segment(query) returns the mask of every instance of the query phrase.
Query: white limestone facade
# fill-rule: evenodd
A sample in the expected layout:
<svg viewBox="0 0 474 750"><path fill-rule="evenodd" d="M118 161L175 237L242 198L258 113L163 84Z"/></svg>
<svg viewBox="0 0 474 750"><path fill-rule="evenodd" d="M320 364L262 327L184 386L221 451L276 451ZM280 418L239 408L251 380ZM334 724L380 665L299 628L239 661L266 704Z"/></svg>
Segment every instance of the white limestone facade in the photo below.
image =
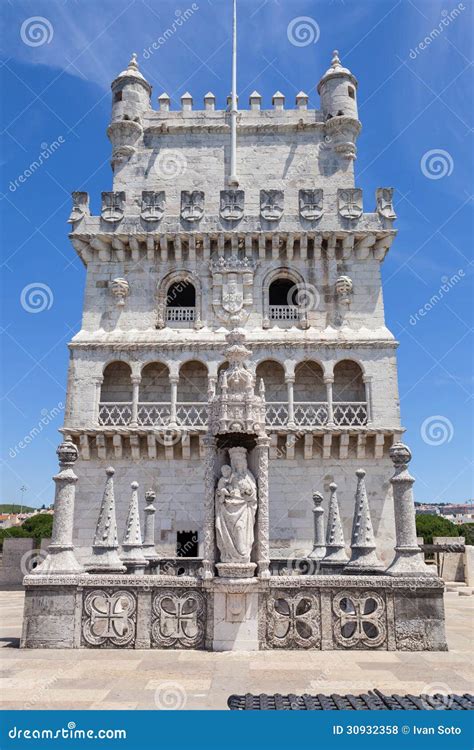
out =
<svg viewBox="0 0 474 750"><path fill-rule="evenodd" d="M141 512L146 489L156 491L156 547L162 557L175 557L180 532L196 532L201 548L204 523L204 438L207 430L208 400L224 367L225 335L236 326L244 329L252 356L249 365L265 383L267 433L271 438L269 492L271 557L290 559L310 553L313 541L312 490L320 490L328 501L330 484L336 481L347 546L350 541L357 468L364 468L379 556L387 564L392 557L395 537L389 449L401 436L395 339L385 325L380 267L395 235L391 188L379 189L373 200L356 187L354 165L360 124L357 111L357 81L335 56L319 84L321 110L308 109L308 96L301 91L291 109L278 91L271 110L264 110L257 91L237 117L237 184L230 185L230 112L218 109L210 92L199 109L186 93L179 111L171 111L169 97L161 95L154 110L151 92L134 59L112 84L112 119L108 132L112 145L113 186L102 197L101 215L92 215L86 193L74 193L70 238L87 271L82 327L70 344L70 363L64 433L78 446L75 540L80 558L89 555L102 496L106 466L114 465L118 529L123 530L133 481L138 481Z"/></svg>

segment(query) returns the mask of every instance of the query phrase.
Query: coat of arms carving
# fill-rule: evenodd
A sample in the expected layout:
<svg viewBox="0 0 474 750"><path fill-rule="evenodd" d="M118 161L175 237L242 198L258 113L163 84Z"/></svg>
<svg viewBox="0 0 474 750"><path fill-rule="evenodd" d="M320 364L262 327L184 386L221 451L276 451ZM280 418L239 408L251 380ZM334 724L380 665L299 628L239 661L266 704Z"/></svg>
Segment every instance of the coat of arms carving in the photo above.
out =
<svg viewBox="0 0 474 750"><path fill-rule="evenodd" d="M101 214L103 220L111 223L120 221L123 217L125 209L125 192L121 191L119 192L102 192L101 197L102 197Z"/></svg>
<svg viewBox="0 0 474 750"><path fill-rule="evenodd" d="M220 212L221 218L227 221L238 221L242 219L244 214L244 190L234 190L230 189L228 190L222 190L220 194Z"/></svg>
<svg viewBox="0 0 474 750"><path fill-rule="evenodd" d="M397 218L393 205L393 196L394 188L378 188L376 191L376 208L379 215L388 220L393 220Z"/></svg>
<svg viewBox="0 0 474 750"><path fill-rule="evenodd" d="M242 325L248 317L248 309L253 305L253 281L256 265L254 261L248 258L240 259L235 257L227 258L221 257L211 262L210 266L213 279L213 292L212 301L217 316L222 320L233 325Z"/></svg>
<svg viewBox="0 0 474 750"><path fill-rule="evenodd" d="M353 220L359 219L363 212L362 195L362 189L353 188L349 189L338 189L338 210L341 217L346 219Z"/></svg>
<svg viewBox="0 0 474 750"><path fill-rule="evenodd" d="M142 196L141 211L140 215L143 220L151 222L154 221L160 221L164 215L165 205L165 191L143 191Z"/></svg>
<svg viewBox="0 0 474 750"><path fill-rule="evenodd" d="M303 189L299 191L299 211L301 216L306 220L313 221L320 219L323 213L323 189L315 189L305 190Z"/></svg>
<svg viewBox="0 0 474 750"><path fill-rule="evenodd" d="M282 217L284 206L284 192L280 190L261 190L260 195L260 213L262 218L268 221L277 221Z"/></svg>
<svg viewBox="0 0 474 750"><path fill-rule="evenodd" d="M76 223L86 215L90 215L89 202L89 196L87 192L81 192L77 191L72 193L72 199L73 203L71 213L67 221L69 223Z"/></svg>
<svg viewBox="0 0 474 750"><path fill-rule="evenodd" d="M196 222L200 220L204 213L204 201L205 195L203 191L181 191L181 218L186 221L191 222Z"/></svg>

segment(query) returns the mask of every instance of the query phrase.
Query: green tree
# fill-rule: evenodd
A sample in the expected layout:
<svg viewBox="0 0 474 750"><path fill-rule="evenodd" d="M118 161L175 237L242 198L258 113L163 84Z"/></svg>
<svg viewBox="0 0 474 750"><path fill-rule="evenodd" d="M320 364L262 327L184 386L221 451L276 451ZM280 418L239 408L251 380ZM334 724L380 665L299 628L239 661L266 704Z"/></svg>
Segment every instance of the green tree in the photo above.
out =
<svg viewBox="0 0 474 750"><path fill-rule="evenodd" d="M459 535L465 537L465 545L474 545L474 523L466 523L459 526Z"/></svg>
<svg viewBox="0 0 474 750"><path fill-rule="evenodd" d="M22 528L29 534L27 535L37 538L50 538L52 533L53 516L50 514L38 514L27 519L22 525Z"/></svg>
<svg viewBox="0 0 474 750"><path fill-rule="evenodd" d="M425 544L433 544L433 536L457 537L459 534L458 527L453 523L444 517L430 514L416 515L416 529L418 537L423 537Z"/></svg>

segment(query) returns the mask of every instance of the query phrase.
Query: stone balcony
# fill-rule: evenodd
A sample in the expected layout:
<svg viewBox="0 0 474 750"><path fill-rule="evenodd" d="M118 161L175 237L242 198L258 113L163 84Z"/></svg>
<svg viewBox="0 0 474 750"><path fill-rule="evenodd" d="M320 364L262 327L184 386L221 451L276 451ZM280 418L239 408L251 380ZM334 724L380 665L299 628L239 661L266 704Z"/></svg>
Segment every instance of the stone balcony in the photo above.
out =
<svg viewBox="0 0 474 750"><path fill-rule="evenodd" d="M207 403L176 402L175 419L172 419L172 402L138 402L136 423L133 419L133 402L100 402L99 407L99 425L103 427L151 427L166 428L171 426L191 430L206 430L209 413ZM309 429L327 426L342 427L362 427L368 424L368 407L366 402L334 402L332 406L333 413L331 421L328 402L294 402L292 410L288 402L266 402L266 424L268 429Z"/></svg>

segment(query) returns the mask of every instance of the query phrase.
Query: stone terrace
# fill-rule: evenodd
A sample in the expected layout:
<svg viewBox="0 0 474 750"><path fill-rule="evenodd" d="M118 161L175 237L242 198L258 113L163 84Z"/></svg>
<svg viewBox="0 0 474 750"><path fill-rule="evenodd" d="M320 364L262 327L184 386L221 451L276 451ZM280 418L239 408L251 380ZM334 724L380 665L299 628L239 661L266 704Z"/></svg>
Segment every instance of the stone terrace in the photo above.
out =
<svg viewBox="0 0 474 750"><path fill-rule="evenodd" d="M1 709L154 709L166 706L193 709L226 709L229 694L258 693L358 693L377 688L386 693L458 693L473 692L473 619L474 599L449 592L445 595L448 652L387 652L349 651L345 652L293 651L289 660L287 651L277 651L212 653L199 651L35 650L18 650L24 595L20 592L0 592L0 642L3 647L0 659Z"/></svg>

